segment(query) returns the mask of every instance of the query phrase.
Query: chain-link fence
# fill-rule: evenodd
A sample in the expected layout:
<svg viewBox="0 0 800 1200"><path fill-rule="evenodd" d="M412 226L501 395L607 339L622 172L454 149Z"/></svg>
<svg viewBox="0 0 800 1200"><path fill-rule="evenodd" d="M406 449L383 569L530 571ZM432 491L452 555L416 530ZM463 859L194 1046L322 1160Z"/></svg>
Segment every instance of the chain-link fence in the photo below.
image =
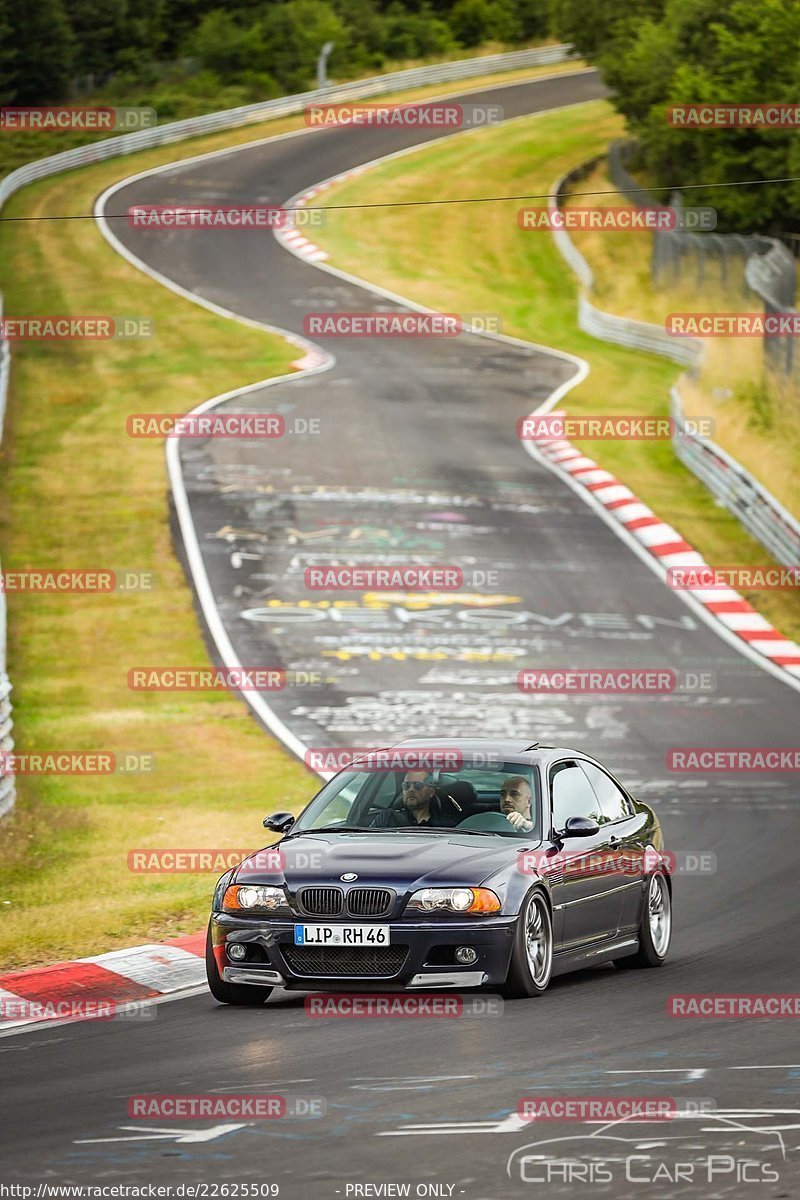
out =
<svg viewBox="0 0 800 1200"><path fill-rule="evenodd" d="M740 464L712 441L693 432L685 419L679 386L675 385L670 394L671 415L674 421L673 446L678 457L760 542L782 563L795 566L800 555L800 523ZM618 316L599 309L588 299L594 282L592 269L565 229L553 227L551 231L556 246L582 285L578 309L578 322L581 329L603 341L659 354L695 368L702 361L703 344L698 338L672 338L661 326ZM560 178L552 187L549 199L550 210L560 207L571 187L592 172L600 160L595 158L578 166ZM618 176L616 184L635 204L647 204L644 194L635 185L622 187ZM759 256L754 261L769 269Z"/></svg>
<svg viewBox="0 0 800 1200"><path fill-rule="evenodd" d="M796 312L797 266L791 247L778 239L758 234L749 235L687 232L678 229L654 230L651 260L651 276L656 289L683 287L688 291L716 291L734 308L762 306L766 315ZM610 148L608 158L609 175L616 188L634 204L663 208L631 174L627 166L635 145L629 141L616 141ZM793 337L767 333L763 339L764 365L800 386L800 355L795 354ZM681 195L673 193L668 206L682 208Z"/></svg>

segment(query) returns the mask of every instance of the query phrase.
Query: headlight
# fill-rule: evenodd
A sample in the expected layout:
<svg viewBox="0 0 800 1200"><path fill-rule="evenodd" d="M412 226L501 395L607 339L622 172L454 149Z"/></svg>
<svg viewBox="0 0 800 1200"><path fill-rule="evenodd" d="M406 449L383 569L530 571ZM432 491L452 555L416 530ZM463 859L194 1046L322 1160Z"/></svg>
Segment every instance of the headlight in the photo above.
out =
<svg viewBox="0 0 800 1200"><path fill-rule="evenodd" d="M256 885L233 885L226 889L222 906L224 910L237 912L262 910L270 912L283 911L288 912L289 908L284 891L279 887Z"/></svg>
<svg viewBox="0 0 800 1200"><path fill-rule="evenodd" d="M456 887L457 888L425 888L414 893L408 902L407 910L422 913L434 913L439 912L468 914L473 915L497 913L501 908L501 903L497 895L489 889Z"/></svg>

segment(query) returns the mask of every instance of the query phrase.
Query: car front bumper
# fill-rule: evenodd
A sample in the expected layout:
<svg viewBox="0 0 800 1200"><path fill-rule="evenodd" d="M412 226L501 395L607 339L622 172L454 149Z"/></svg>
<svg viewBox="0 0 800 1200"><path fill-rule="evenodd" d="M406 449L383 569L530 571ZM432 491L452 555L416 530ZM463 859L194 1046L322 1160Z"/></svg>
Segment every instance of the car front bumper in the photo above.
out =
<svg viewBox="0 0 800 1200"><path fill-rule="evenodd" d="M385 974L373 963L368 973L362 973L356 964L357 952L349 951L346 975L337 963L335 973L324 969L331 964L330 952L318 955L321 966L298 965L293 959L295 919L267 920L224 913L213 913L211 926L212 940L219 975L227 982L267 986L280 986L292 990L397 991L446 988L460 989L502 985L506 978L513 944L516 916L489 918L382 922L390 927L390 943L399 961L401 948L407 949L401 963L393 962ZM454 950L460 946L470 946L478 955L474 963L461 965L454 961ZM246 945L247 961L234 961L227 951L232 942Z"/></svg>

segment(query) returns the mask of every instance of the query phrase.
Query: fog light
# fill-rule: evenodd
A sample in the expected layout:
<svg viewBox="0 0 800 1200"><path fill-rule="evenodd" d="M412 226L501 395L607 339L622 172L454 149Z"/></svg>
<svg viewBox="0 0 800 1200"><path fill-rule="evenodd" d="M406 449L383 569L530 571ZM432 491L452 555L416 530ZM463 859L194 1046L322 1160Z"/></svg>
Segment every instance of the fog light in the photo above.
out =
<svg viewBox="0 0 800 1200"><path fill-rule="evenodd" d="M245 959L247 954L247 949L245 945L237 943L233 943L228 946L228 954L231 959L235 961L241 961Z"/></svg>
<svg viewBox="0 0 800 1200"><path fill-rule="evenodd" d="M456 949L455 954L456 961L462 964L472 964L476 962L478 958L478 953L474 948L467 946L461 946Z"/></svg>

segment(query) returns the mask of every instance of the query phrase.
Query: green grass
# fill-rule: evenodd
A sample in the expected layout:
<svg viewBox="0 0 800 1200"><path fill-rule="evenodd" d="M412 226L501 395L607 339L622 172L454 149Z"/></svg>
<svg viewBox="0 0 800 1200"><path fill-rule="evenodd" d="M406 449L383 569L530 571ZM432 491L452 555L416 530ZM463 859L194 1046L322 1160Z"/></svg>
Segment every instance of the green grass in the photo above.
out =
<svg viewBox="0 0 800 1200"><path fill-rule="evenodd" d="M668 415L668 392L679 372L675 365L655 356L606 345L577 330L577 283L546 232L518 229L519 200L493 203L413 206L330 211L326 226L314 238L329 251L332 263L433 309L501 314L504 332L581 355L592 367L587 381L570 393L563 407L573 414ZM512 122L497 128L469 133L404 155L324 193L324 205L399 204L419 199L475 198L486 195L542 195L564 171L605 150L612 139L623 134L622 119L603 101ZM759 564L772 561L767 553L677 460L668 442L622 442L576 443L603 466L613 472L714 564ZM800 599L793 593L759 592L746 597L787 636L800 637ZM639 270L647 260L647 249L639 251Z"/></svg>
<svg viewBox="0 0 800 1200"><path fill-rule="evenodd" d="M137 847L256 847L266 838L260 820L268 810L299 807L314 791L317 779L262 731L234 695L130 692L125 679L128 665L204 665L208 661L188 586L174 555L167 522L168 489L162 441L131 441L124 432L127 412L182 411L221 391L287 371L298 351L283 340L210 315L143 276L110 250L92 221L44 222L0 230L5 279L5 313L135 313L154 319L155 337L129 342L19 343L13 347L11 396L2 455L0 533L3 567L9 571L40 565L127 568L155 573L152 593L87 596L55 594L9 597L9 670L14 684L15 734L18 751L52 748L150 752L156 756L154 773L96 777L19 777L16 811L3 821L0 842L0 962L6 969L198 930L207 911L213 878L200 875L138 876L126 870L127 852ZM100 188L138 166L126 159L36 185L11 200L9 216L88 211ZM163 162L177 151L160 151Z"/></svg>

